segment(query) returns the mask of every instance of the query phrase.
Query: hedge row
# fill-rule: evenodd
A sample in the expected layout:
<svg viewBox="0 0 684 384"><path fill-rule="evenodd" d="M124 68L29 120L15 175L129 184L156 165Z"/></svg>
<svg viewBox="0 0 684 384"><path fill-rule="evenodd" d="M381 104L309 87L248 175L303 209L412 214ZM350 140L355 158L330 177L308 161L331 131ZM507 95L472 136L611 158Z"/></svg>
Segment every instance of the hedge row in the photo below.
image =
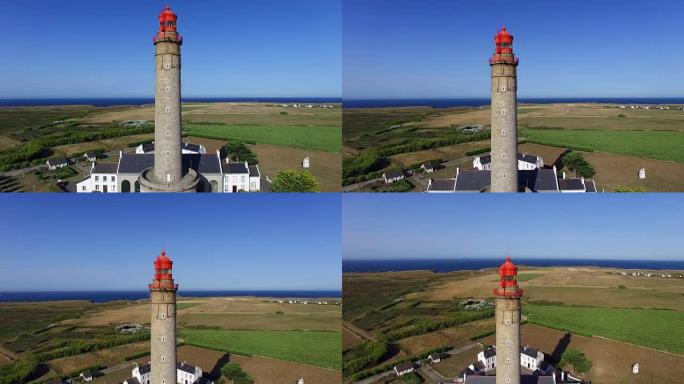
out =
<svg viewBox="0 0 684 384"><path fill-rule="evenodd" d="M132 343L147 340L150 338L150 334L146 332L142 332L134 335L120 336L109 336L105 341L89 342L70 342L63 347L59 349L40 353L36 355L39 361L46 361L93 351L99 350Z"/></svg>

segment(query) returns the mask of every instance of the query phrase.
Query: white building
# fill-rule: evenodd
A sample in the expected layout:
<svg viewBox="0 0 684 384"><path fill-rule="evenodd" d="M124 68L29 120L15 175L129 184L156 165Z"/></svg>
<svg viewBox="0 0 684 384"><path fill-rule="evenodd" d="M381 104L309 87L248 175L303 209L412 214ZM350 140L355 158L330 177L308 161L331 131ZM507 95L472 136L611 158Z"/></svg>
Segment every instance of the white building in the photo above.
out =
<svg viewBox="0 0 684 384"><path fill-rule="evenodd" d="M197 185L197 192L256 192L260 191L261 177L258 165L249 165L245 163L228 163L223 166L219 150L214 154L184 153L182 157L183 166L195 170L199 175L199 181ZM154 154L150 153L139 154L120 151L119 158L116 163L92 163L90 175L76 184L76 191L80 193L96 192L107 193L141 192L139 178L142 171L153 166L154 162Z"/></svg>
<svg viewBox="0 0 684 384"><path fill-rule="evenodd" d="M228 162L224 168L223 191L228 193L243 192L258 192L260 189L260 171L258 165L250 165L246 162Z"/></svg>
<svg viewBox="0 0 684 384"><path fill-rule="evenodd" d="M400 169L396 170L391 170L384 173L383 174L383 179L386 184L389 184L397 181L402 180L405 178L404 171Z"/></svg>
<svg viewBox="0 0 684 384"><path fill-rule="evenodd" d="M65 167L69 165L69 161L65 158L61 158L57 159L50 159L46 161L46 167L50 170L54 170Z"/></svg>
<svg viewBox="0 0 684 384"><path fill-rule="evenodd" d="M306 169L310 168L310 156L309 158L308 156L304 158L302 164L302 168Z"/></svg>
<svg viewBox="0 0 684 384"><path fill-rule="evenodd" d="M422 164L421 165L421 169L423 169L426 173L430 173L434 172L434 166L430 163L424 163Z"/></svg>
<svg viewBox="0 0 684 384"><path fill-rule="evenodd" d="M542 158L540 157L523 153L518 153L518 170L532 170L536 169L543 168L544 162ZM480 170L491 170L491 154L487 154L489 155L477 156L473 159L473 168Z"/></svg>
<svg viewBox="0 0 684 384"><path fill-rule="evenodd" d="M207 150L205 146L200 144L193 144L185 142L181 143L182 154L206 154ZM152 143L137 145L135 153L138 154L145 154L154 153L155 145L153 141Z"/></svg>
<svg viewBox="0 0 684 384"><path fill-rule="evenodd" d="M414 372L415 368L413 362L408 362L406 363L400 364L394 367L394 370L397 376L402 376L406 374Z"/></svg>
<svg viewBox="0 0 684 384"><path fill-rule="evenodd" d="M184 362L177 362L177 384L212 384L214 382L204 377L201 367L191 365ZM150 376L151 366L149 363L144 365L134 367L132 371L132 377L124 381L123 384L150 384Z"/></svg>
<svg viewBox="0 0 684 384"><path fill-rule="evenodd" d="M646 179L646 172L645 168L642 168L639 170L638 177L641 181L642 180Z"/></svg>
<svg viewBox="0 0 684 384"><path fill-rule="evenodd" d="M527 346L520 346L520 366L531 371L540 370L546 371L546 365L542 364L544 360L544 355L541 351ZM485 372L496 368L496 350L493 346L487 349L478 353L477 357L479 362L483 363Z"/></svg>

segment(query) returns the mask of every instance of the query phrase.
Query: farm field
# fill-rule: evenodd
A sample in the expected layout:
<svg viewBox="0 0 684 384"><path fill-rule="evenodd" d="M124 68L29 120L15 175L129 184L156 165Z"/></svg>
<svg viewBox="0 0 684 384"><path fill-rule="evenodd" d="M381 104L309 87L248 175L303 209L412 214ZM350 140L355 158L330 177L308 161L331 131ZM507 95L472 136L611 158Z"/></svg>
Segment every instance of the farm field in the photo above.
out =
<svg viewBox="0 0 684 384"><path fill-rule="evenodd" d="M234 353L248 355L256 355L303 363L339 370L341 366L341 335L339 331L261 331L239 330L191 329L187 328L181 331L181 335L189 344L204 347L223 350Z"/></svg>
<svg viewBox="0 0 684 384"><path fill-rule="evenodd" d="M635 384L644 382L644 377L648 377L649 382L660 383L676 383L684 372L684 357L631 345L616 341L594 337L590 338L528 323L521 327L521 342L535 347L550 355L552 361L558 361L562 352L570 348L580 350L594 363L589 373L585 375L587 379L596 383L619 384ZM640 362L640 375L633 375L630 368L634 362ZM490 336L480 340L486 345L495 345L495 336Z"/></svg>
<svg viewBox="0 0 684 384"><path fill-rule="evenodd" d="M637 188L650 192L671 192L684 190L684 158L681 150L684 146L684 113L679 105L673 105L668 109L638 109L622 108L618 105L591 103L560 103L556 104L519 104L518 109L518 123L521 152L541 156L549 168L555 164L560 157L568 147L588 148L595 152L580 152L595 169L595 178L600 191L612 192L621 187ZM440 159L450 164L425 177L440 178L453 178L457 167L472 169L472 157L467 152L487 148L490 139L470 140L460 129L472 127L482 132L488 132L490 120L489 106L436 109L428 107L374 108L346 109L343 114L344 127L343 140L343 185L347 186L378 177L386 170L396 168L406 169L410 166L427 160ZM382 191L376 185L349 189L355 191ZM641 167L647 168L647 179L639 180L637 176ZM465 141L453 145L448 139L459 136ZM411 191L423 191L425 186L417 187ZM539 144L548 143L559 147Z"/></svg>
<svg viewBox="0 0 684 384"><path fill-rule="evenodd" d="M684 132L664 131L629 131L607 130L585 130L549 129L522 129L519 134L525 138L539 143L570 147L581 147L601 151L681 163L684 163L684 152L680 149L684 148Z"/></svg>
<svg viewBox="0 0 684 384"><path fill-rule="evenodd" d="M273 378L277 378L277 382L290 383L294 383L300 378L305 378L305 383L338 384L341 382L341 374L339 371L303 364L257 356L250 357L238 355L231 355L231 361L239 363L244 370L255 380L255 384L265 384L274 383Z"/></svg>
<svg viewBox="0 0 684 384"><path fill-rule="evenodd" d="M260 161L259 167L263 177L268 176L272 179L281 171L292 169L301 169L301 163L305 157L310 157L310 167L308 170L316 179L320 185L323 192L334 192L340 190L341 180L341 155L335 152L331 152L311 150L265 144L247 145L247 147L256 153Z"/></svg>
<svg viewBox="0 0 684 384"><path fill-rule="evenodd" d="M629 343L684 355L684 331L680 325L684 322L684 311L672 310L642 309L614 308L597 308L525 304L524 309L529 321L549 327L565 329L570 331L604 337Z"/></svg>
<svg viewBox="0 0 684 384"><path fill-rule="evenodd" d="M274 125L270 126L262 125L234 125L212 124L196 124L190 123L184 125L184 134L193 135L208 136L214 138L235 139L296 148L334 152L340 152L341 130L339 126L288 126Z"/></svg>

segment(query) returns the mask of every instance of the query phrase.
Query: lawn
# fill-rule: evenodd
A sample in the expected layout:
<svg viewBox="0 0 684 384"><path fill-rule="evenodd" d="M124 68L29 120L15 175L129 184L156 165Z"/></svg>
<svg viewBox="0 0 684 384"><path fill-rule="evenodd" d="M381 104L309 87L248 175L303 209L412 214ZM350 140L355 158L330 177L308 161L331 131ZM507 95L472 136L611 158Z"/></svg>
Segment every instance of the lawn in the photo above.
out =
<svg viewBox="0 0 684 384"><path fill-rule="evenodd" d="M252 141L263 144L270 144L288 147L317 150L331 152L339 152L341 149L342 131L340 126L302 126L298 125L292 126L270 125L237 125L215 124L195 124L189 123L184 125L184 133L190 135L199 135L219 139L236 139Z"/></svg>
<svg viewBox="0 0 684 384"><path fill-rule="evenodd" d="M603 130L577 130L555 129L521 129L521 136L529 140L544 144L581 147L589 148L600 151L684 163L684 133L671 131L625 131Z"/></svg>
<svg viewBox="0 0 684 384"><path fill-rule="evenodd" d="M222 350L239 354L256 355L318 366L337 370L341 370L341 334L338 330L334 332L320 331L264 331L240 330L189 329L181 330L181 335L188 344L203 347Z"/></svg>
<svg viewBox="0 0 684 384"><path fill-rule="evenodd" d="M600 336L629 343L680 354L684 353L684 330L681 325L684 324L684 312L672 310L614 308L580 307L526 304L524 308L530 322L536 323L553 328Z"/></svg>

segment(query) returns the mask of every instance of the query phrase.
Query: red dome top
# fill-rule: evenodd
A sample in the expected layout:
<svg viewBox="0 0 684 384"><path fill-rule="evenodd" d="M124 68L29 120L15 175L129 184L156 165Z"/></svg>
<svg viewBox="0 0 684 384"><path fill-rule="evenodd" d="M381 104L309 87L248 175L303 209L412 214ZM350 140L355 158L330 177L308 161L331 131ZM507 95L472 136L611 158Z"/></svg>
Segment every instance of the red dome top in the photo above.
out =
<svg viewBox="0 0 684 384"><path fill-rule="evenodd" d="M176 32L177 15L172 11L168 5L161 13L159 17L159 32Z"/></svg>
<svg viewBox="0 0 684 384"><path fill-rule="evenodd" d="M155 269L155 270L159 271L160 270L171 270L173 265L173 261L166 256L165 251L164 249L161 254L157 258L154 263Z"/></svg>
<svg viewBox="0 0 684 384"><path fill-rule="evenodd" d="M508 44L512 44L513 38L513 36L507 32L507 31L504 25L501 30L495 35L495 44L498 45L503 43Z"/></svg>
<svg viewBox="0 0 684 384"><path fill-rule="evenodd" d="M499 271L499 275L502 280L506 278L507 277L511 277L515 279L516 276L517 278L517 266L511 261L509 256L507 256L505 262L500 266Z"/></svg>

